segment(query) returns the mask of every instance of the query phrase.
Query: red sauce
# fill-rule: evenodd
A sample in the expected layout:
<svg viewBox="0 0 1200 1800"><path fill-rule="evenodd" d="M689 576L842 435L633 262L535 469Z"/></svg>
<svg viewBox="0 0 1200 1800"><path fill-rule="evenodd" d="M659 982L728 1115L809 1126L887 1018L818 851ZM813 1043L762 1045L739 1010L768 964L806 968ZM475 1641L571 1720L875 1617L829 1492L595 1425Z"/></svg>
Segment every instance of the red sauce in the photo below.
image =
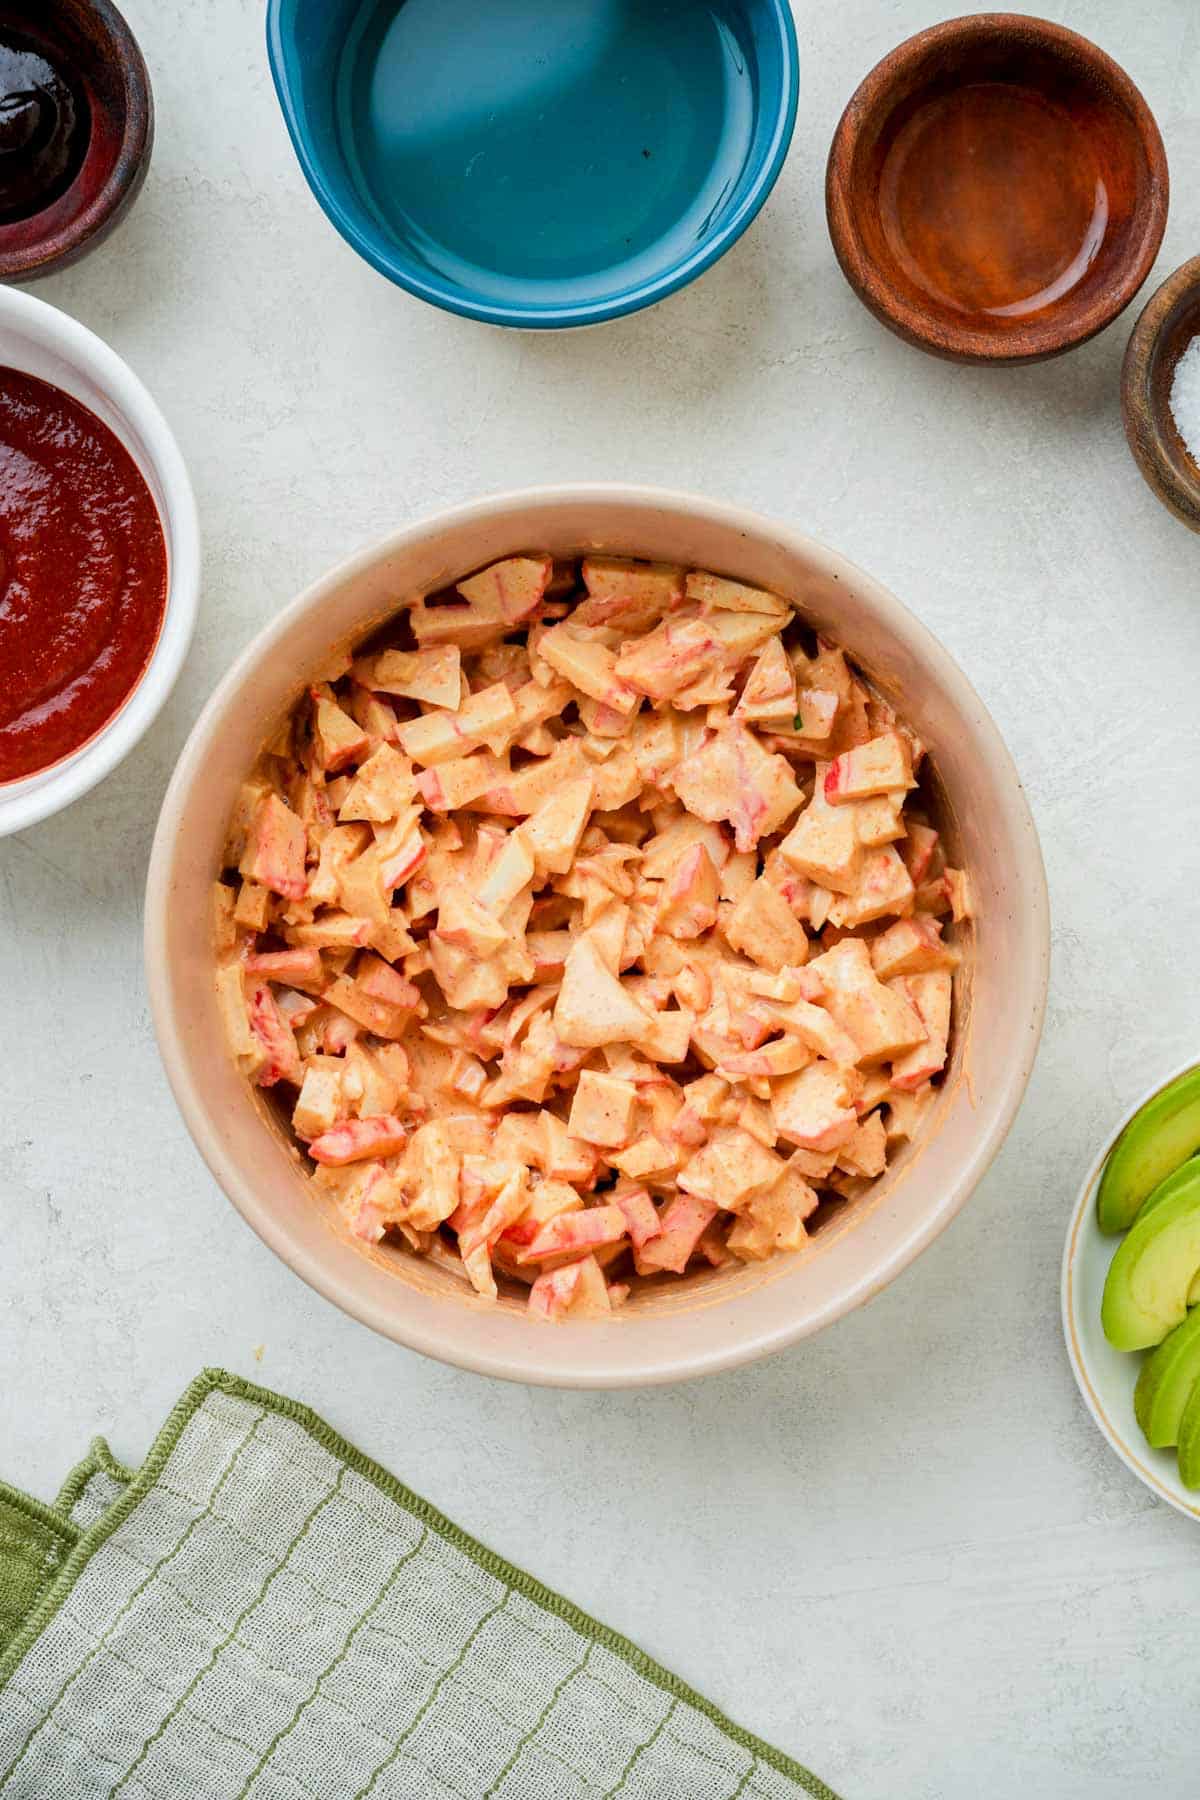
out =
<svg viewBox="0 0 1200 1800"><path fill-rule="evenodd" d="M0 368L0 782L42 770L82 746L112 717L133 690L149 661L165 615L167 558L163 529L150 490L127 449L95 414L59 388L9 368Z"/></svg>

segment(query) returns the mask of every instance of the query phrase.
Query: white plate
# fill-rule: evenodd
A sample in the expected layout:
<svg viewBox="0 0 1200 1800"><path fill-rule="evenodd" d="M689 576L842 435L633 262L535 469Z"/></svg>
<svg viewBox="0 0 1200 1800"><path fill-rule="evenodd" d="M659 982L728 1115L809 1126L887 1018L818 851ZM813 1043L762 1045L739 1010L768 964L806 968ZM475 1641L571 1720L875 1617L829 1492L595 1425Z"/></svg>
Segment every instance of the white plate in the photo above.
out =
<svg viewBox="0 0 1200 1800"><path fill-rule="evenodd" d="M1133 1394L1145 1353L1121 1353L1108 1343L1101 1325L1101 1303L1107 1272L1124 1234L1102 1235L1096 1220L1096 1191L1104 1164L1121 1131L1147 1102L1180 1076L1200 1065L1193 1061L1181 1065L1144 1093L1120 1120L1087 1175L1074 1208L1067 1235L1062 1272L1062 1316L1068 1353L1081 1393L1098 1426L1127 1467L1154 1492L1187 1516L1200 1520L1200 1490L1190 1491L1181 1483L1174 1449L1155 1450L1148 1445L1134 1416Z"/></svg>

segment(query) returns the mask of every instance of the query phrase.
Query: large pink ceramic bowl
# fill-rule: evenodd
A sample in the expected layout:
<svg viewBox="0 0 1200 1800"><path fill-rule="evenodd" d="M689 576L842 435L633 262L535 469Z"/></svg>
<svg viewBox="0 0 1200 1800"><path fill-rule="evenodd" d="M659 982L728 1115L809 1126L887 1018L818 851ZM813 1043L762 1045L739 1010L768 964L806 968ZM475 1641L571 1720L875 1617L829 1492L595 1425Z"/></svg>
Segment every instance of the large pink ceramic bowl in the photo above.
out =
<svg viewBox="0 0 1200 1800"><path fill-rule="evenodd" d="M991 1162L1017 1110L1032 1069L1042 1024L1048 965L1048 904L1037 835L1014 766L986 710L956 664L913 616L869 576L788 526L705 499L634 487L600 485L540 489L488 498L408 527L333 571L282 612L241 657L208 703L181 757L163 806L148 878L146 952L150 997L162 1055L184 1117L213 1174L253 1228L307 1282L355 1317L402 1344L478 1372L535 1383L597 1388L663 1383L723 1370L771 1353L827 1325L886 1286L949 1224ZM354 1242L303 1179L298 1154L258 1093L243 1081L228 1056L216 1005L208 898L238 784L275 724L334 655L403 604L499 556L534 548L565 554L595 548L701 565L784 593L849 650L926 741L941 779L952 859L970 869L979 916L959 978L957 1038L943 1091L924 1133L862 1202L841 1211L800 1256L709 1273L633 1299L610 1323L535 1324L515 1297L487 1307L445 1272L399 1249Z"/></svg>

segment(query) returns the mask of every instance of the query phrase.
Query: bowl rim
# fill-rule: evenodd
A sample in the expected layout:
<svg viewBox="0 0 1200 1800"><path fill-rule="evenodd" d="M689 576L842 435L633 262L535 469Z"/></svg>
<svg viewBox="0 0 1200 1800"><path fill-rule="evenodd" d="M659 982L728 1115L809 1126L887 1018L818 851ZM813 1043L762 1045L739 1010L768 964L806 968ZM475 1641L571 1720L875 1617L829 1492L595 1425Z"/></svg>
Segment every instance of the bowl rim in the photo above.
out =
<svg viewBox="0 0 1200 1800"><path fill-rule="evenodd" d="M1095 1424L1121 1461L1144 1485L1185 1517L1200 1521L1200 1492L1192 1503L1173 1490L1143 1458L1154 1452L1143 1443L1140 1452L1128 1443L1107 1412L1100 1394L1092 1381L1083 1345L1075 1326L1077 1303L1082 1303L1082 1283L1077 1290L1074 1278L1083 1228L1090 1213L1094 1217L1095 1196L1102 1170L1120 1135L1138 1112L1176 1079L1200 1067L1200 1061L1194 1055L1168 1071L1133 1101L1116 1123L1083 1179L1070 1215L1064 1244L1060 1283L1060 1314L1067 1356L1081 1396ZM1099 1295L1093 1301L1099 1306Z"/></svg>
<svg viewBox="0 0 1200 1800"><path fill-rule="evenodd" d="M531 1384L591 1389L654 1386L732 1369L784 1349L864 1304L908 1267L958 1213L997 1154L1021 1104L1035 1064L1046 1004L1049 957L1049 904L1038 834L1017 770L995 722L950 652L887 588L836 551L766 515L698 495L625 483L578 483L499 492L421 518L366 546L318 578L274 617L241 652L213 692L185 743L164 798L150 857L145 900L144 951L149 1006L165 1071L189 1132L216 1181L256 1234L306 1283L352 1317L399 1344L473 1372ZM715 1330L705 1353L673 1350L668 1326L658 1347L632 1371L589 1359L567 1369L530 1330L513 1352L461 1342L454 1308L437 1309L437 1325L427 1328L335 1279L320 1256L293 1242L283 1219L256 1195L253 1179L226 1151L219 1122L201 1092L174 996L177 977L166 950L173 864L191 789L202 778L208 746L250 673L274 653L298 621L354 576L424 538L536 506L603 504L650 512L665 509L689 512L736 535L755 535L780 545L868 595L874 611L916 643L959 714L970 717L998 773L1013 839L1027 850L1025 902L1030 924L1028 964L1021 977L1033 1000L1027 1030L990 1129L976 1138L954 1179L885 1256L804 1315L766 1331L744 1327L732 1342Z"/></svg>
<svg viewBox="0 0 1200 1800"><path fill-rule="evenodd" d="M636 313L685 287L720 259L751 225L774 187L790 149L798 107L799 56L795 22L789 0L762 0L776 31L780 53L781 82L776 95L773 128L752 182L729 218L688 256L628 290L594 301L542 306L475 300L446 281L423 276L388 256L377 239L363 232L340 200L302 126L295 80L296 46L283 27L282 12L290 0L268 0L266 27L269 64L275 91L296 156L312 194L341 237L376 271L417 298L456 315L492 325L529 330L569 329L607 322Z"/></svg>
<svg viewBox="0 0 1200 1800"><path fill-rule="evenodd" d="M94 238L102 237L136 195L147 170L154 134L153 90L146 62L135 34L113 0L86 0L86 7L104 30L106 59L119 71L125 106L125 117L118 155L106 180L79 214L66 227L48 237L33 237L21 248L0 251L0 279L26 280L50 273L61 264L74 260ZM29 222L36 223L37 212Z"/></svg>
<svg viewBox="0 0 1200 1800"><path fill-rule="evenodd" d="M95 383L140 438L161 488L162 523L168 540L168 578L166 602L157 640L141 676L114 714L85 743L54 764L0 786L0 837L28 828L67 807L100 782L123 760L156 718L177 680L193 636L199 601L201 546L198 512L193 487L178 443L160 408L138 376L106 342L67 313L20 289L0 285L0 328L7 324L33 337Z"/></svg>
<svg viewBox="0 0 1200 1800"><path fill-rule="evenodd" d="M854 90L836 126L827 161L825 194L827 226L838 263L856 296L880 322L916 347L951 360L999 365L1041 360L1076 348L1106 328L1131 302L1148 277L1161 247L1169 208L1169 171L1164 143L1151 107L1128 73L1094 41L1064 25L1032 15L1009 12L986 12L951 18L911 35L881 57ZM1024 325L1019 336L942 323L898 292L865 246L859 226L862 197L853 193L849 177L863 125L891 108L895 80L930 50L949 45L982 45L1018 33L1052 54L1067 57L1100 76L1126 109L1142 145L1151 177L1143 224L1121 255L1122 276L1109 293L1069 317L1055 315Z"/></svg>

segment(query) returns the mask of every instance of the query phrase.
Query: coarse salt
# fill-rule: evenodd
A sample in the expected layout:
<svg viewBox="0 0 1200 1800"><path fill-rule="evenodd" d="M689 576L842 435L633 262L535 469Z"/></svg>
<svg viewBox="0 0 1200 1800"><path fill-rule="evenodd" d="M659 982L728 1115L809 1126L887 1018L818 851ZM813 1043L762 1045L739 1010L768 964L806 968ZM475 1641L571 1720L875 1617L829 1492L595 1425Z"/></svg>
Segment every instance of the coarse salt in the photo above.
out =
<svg viewBox="0 0 1200 1800"><path fill-rule="evenodd" d="M1170 405L1176 426L1193 461L1200 463L1200 333L1191 339L1179 359L1174 374L1170 395Z"/></svg>

